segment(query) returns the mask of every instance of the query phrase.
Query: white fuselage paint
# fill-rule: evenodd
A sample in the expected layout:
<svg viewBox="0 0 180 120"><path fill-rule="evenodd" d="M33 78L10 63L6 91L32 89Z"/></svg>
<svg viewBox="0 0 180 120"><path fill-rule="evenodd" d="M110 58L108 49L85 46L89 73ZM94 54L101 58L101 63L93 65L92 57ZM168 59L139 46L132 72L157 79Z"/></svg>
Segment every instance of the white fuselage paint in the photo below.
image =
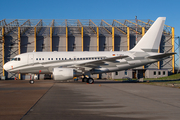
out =
<svg viewBox="0 0 180 120"><path fill-rule="evenodd" d="M21 54L16 56L16 58L20 58L20 61L11 61L7 62L4 66L4 69L9 72L22 73L28 73L39 74L37 73L44 74L48 74L53 72L53 68L62 67L66 67L70 66L72 67L79 64L87 63L91 61L96 61L102 59L119 56L131 56L124 59L118 59L115 61L109 62L109 61L104 63L106 64L99 65L99 67L94 69L95 70L91 70L91 73L95 74L107 72L111 72L123 70L132 68L144 65L150 63L156 62L158 60L152 59L146 59L146 57L151 55L162 54L160 53L149 53L139 52L137 56L136 54L135 56L136 52L125 51L125 52L114 51L110 51L106 52L102 51L103 52L34 52ZM91 58L91 60L88 59Z"/></svg>

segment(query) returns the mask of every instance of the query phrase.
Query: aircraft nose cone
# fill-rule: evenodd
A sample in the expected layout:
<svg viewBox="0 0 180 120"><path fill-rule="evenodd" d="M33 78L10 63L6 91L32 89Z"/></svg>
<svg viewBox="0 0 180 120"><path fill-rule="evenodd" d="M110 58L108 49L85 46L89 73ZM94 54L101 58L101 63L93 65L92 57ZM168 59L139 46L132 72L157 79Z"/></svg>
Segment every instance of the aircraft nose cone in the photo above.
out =
<svg viewBox="0 0 180 120"><path fill-rule="evenodd" d="M3 67L4 69L4 70L8 71L9 69L10 71L11 67L7 62L6 65L5 63Z"/></svg>

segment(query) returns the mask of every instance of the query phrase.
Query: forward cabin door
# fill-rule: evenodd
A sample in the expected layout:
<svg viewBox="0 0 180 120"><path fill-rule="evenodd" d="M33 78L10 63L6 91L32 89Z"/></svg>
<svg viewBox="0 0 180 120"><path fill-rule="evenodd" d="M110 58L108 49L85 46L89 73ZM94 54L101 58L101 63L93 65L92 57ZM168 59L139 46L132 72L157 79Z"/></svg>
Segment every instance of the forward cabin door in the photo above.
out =
<svg viewBox="0 0 180 120"><path fill-rule="evenodd" d="M28 54L28 64L33 65L34 61L34 55L32 54Z"/></svg>

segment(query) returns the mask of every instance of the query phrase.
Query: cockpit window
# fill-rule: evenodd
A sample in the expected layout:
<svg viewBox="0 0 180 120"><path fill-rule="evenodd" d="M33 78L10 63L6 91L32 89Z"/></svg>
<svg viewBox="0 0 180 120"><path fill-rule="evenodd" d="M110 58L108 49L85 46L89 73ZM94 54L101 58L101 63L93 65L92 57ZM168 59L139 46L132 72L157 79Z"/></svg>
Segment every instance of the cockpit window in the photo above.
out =
<svg viewBox="0 0 180 120"><path fill-rule="evenodd" d="M12 61L17 61L17 58L12 58L11 62Z"/></svg>
<svg viewBox="0 0 180 120"><path fill-rule="evenodd" d="M11 62L12 61L20 61L22 59L18 58L12 58Z"/></svg>

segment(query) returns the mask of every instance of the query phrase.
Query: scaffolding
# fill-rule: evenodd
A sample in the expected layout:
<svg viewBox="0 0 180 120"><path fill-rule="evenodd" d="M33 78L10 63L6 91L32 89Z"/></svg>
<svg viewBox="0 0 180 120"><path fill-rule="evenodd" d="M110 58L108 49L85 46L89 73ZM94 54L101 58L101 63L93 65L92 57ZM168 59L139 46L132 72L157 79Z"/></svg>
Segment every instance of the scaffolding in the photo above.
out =
<svg viewBox="0 0 180 120"><path fill-rule="evenodd" d="M123 19L105 20L95 19L97 20L87 19L27 19L4 19L0 21L0 30L1 54L0 69L2 69L1 76L5 76L5 72L3 68L4 63L8 61L16 55L26 52L39 51L108 51L113 50L111 51L129 50L134 47L135 43L134 38L135 34L137 34L139 39L141 38L154 22L155 21L149 20L129 20ZM158 52L176 52L175 44L177 44L174 32L174 28L170 26L166 25L164 26L163 35L161 44ZM180 60L175 58L174 54L171 58L161 61L152 65L147 65L142 68L147 68L153 66L159 69L164 68L169 69L173 73L174 73L176 61ZM17 77L21 79L20 73Z"/></svg>

